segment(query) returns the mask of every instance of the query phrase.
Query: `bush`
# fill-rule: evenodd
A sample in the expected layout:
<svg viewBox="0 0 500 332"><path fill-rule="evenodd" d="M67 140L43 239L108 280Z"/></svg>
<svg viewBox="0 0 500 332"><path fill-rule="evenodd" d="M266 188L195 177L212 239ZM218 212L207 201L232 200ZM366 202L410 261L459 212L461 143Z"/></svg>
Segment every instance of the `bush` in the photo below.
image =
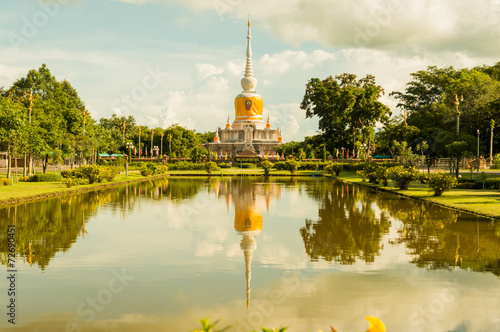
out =
<svg viewBox="0 0 500 332"><path fill-rule="evenodd" d="M274 164L271 162L267 160L265 160L261 163L261 167L264 171L265 176L268 176L271 169L273 168Z"/></svg>
<svg viewBox="0 0 500 332"><path fill-rule="evenodd" d="M311 162L300 162L298 168L300 170L307 170L316 171L319 169L324 169L325 166L329 163L309 161Z"/></svg>
<svg viewBox="0 0 500 332"><path fill-rule="evenodd" d="M47 173L45 174L40 174L34 175L30 177L30 182L59 182L62 180L62 176L59 174Z"/></svg>
<svg viewBox="0 0 500 332"><path fill-rule="evenodd" d="M407 190L410 183L412 181L418 180L420 177L420 173L414 166L408 167L400 166L390 167L387 171L388 173L388 178L394 181L397 188L401 190Z"/></svg>
<svg viewBox="0 0 500 332"><path fill-rule="evenodd" d="M434 190L434 196L440 196L443 192L452 188L456 186L457 182L456 178L452 176L441 171L441 172L432 173L428 175L426 181L428 186Z"/></svg>
<svg viewBox="0 0 500 332"><path fill-rule="evenodd" d="M293 175L298 168L299 163L293 159L290 159L286 161L285 164L286 169Z"/></svg>
<svg viewBox="0 0 500 332"><path fill-rule="evenodd" d="M500 154L496 154L493 159L493 161L492 168L495 169L500 169Z"/></svg>
<svg viewBox="0 0 500 332"><path fill-rule="evenodd" d="M338 177L343 169L343 164L341 163L335 162L331 162L326 166L325 165L324 170L328 172L331 175L335 174Z"/></svg>
<svg viewBox="0 0 500 332"><path fill-rule="evenodd" d="M168 171L168 166L161 164L157 164L155 167L154 172L153 172L155 175L164 174Z"/></svg>
<svg viewBox="0 0 500 332"><path fill-rule="evenodd" d="M7 186L12 185L12 179L8 178L1 178L0 181L0 185L3 186Z"/></svg>
<svg viewBox="0 0 500 332"><path fill-rule="evenodd" d="M68 188L72 187L73 186L77 185L77 180L73 178L69 177L66 177L62 179L62 181L67 187Z"/></svg>
<svg viewBox="0 0 500 332"><path fill-rule="evenodd" d="M231 168L231 164L230 163L226 163L222 162L217 164L219 166L217 167L224 168Z"/></svg>
<svg viewBox="0 0 500 332"><path fill-rule="evenodd" d="M204 169L204 164L201 164L184 161L180 161L178 162L169 164L169 166L168 166L170 170L200 170Z"/></svg>
<svg viewBox="0 0 500 332"><path fill-rule="evenodd" d="M205 169L209 175L210 174L213 172L213 171L218 170L217 164L214 162L210 161L210 162L205 163Z"/></svg>
<svg viewBox="0 0 500 332"><path fill-rule="evenodd" d="M114 177L119 173L119 170L115 167L104 167L101 169L102 175L106 180L110 182L113 181Z"/></svg>
<svg viewBox="0 0 500 332"><path fill-rule="evenodd" d="M96 165L85 165L87 166L82 166L78 168L78 173L80 173L79 178L83 178L88 180L90 184L92 184L96 182L102 182L104 178L105 174L105 168L104 166Z"/></svg>
<svg viewBox="0 0 500 332"><path fill-rule="evenodd" d="M367 175L365 171L363 170L359 170L355 172L357 173L356 174L362 178L362 182L366 182Z"/></svg>
<svg viewBox="0 0 500 332"><path fill-rule="evenodd" d="M62 178L75 178L80 177L78 176L82 174L80 173L78 168L73 169L65 170L61 171L61 174Z"/></svg>
<svg viewBox="0 0 500 332"><path fill-rule="evenodd" d="M286 162L282 161L276 161L278 162L274 163L274 168L279 171L282 170L287 170L286 166Z"/></svg>
<svg viewBox="0 0 500 332"><path fill-rule="evenodd" d="M143 176L149 176L153 174L154 170L152 167L150 167L146 164L142 166L140 170L140 174Z"/></svg>
<svg viewBox="0 0 500 332"><path fill-rule="evenodd" d="M28 176L23 176L25 177L21 177L17 180L20 182L28 182L30 181L30 177Z"/></svg>
<svg viewBox="0 0 500 332"><path fill-rule="evenodd" d="M255 165L257 164L249 163L242 163L241 166L241 168L247 168L245 169L254 168L258 167Z"/></svg>

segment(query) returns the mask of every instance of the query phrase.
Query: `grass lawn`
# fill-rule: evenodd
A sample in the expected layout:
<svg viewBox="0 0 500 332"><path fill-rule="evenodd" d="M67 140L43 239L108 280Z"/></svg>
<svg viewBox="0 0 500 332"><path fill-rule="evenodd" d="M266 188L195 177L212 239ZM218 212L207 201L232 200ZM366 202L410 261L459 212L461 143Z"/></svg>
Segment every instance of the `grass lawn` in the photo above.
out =
<svg viewBox="0 0 500 332"><path fill-rule="evenodd" d="M440 196L433 196L434 192L425 185L418 182L411 182L408 190L399 190L395 188L389 180L390 186L386 187L381 184L377 185L366 182L363 184L388 190L407 196L422 199L462 210L466 210L481 214L485 214L493 217L500 218L500 190L454 189L446 191ZM342 172L338 179L354 183L362 183L362 179L353 172Z"/></svg>
<svg viewBox="0 0 500 332"><path fill-rule="evenodd" d="M62 192L73 192L76 190L83 188L95 188L107 186L114 184L123 183L147 179L136 172L129 172L129 176L127 178L124 173L117 175L112 182L103 181L102 183L97 183L86 185L77 186L69 188L64 184L60 182L19 182L14 184L14 186L0 186L0 202L13 199L17 199L31 196L42 197L47 194L50 194Z"/></svg>

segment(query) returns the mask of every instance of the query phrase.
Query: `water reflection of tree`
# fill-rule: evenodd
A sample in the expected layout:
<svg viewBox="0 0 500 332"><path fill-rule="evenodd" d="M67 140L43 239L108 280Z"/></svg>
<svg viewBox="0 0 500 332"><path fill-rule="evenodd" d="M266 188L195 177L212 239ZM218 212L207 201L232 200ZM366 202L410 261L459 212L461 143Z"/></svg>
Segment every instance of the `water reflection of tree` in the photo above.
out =
<svg viewBox="0 0 500 332"><path fill-rule="evenodd" d="M383 195L376 201L379 207L389 212L392 217L402 222L402 226L398 231L400 236L395 242L405 242L413 263L420 267L431 269L451 269L457 267L483 272L488 271L500 276L500 236L495 231L495 222L488 222L470 215L453 210L413 200L403 199L396 199Z"/></svg>
<svg viewBox="0 0 500 332"><path fill-rule="evenodd" d="M25 261L45 269L57 252L66 252L77 241L79 236L85 236L85 223L91 222L93 216L100 212L98 207L105 205L113 212L125 215L126 211L130 212L140 207L140 202L145 200L160 201L165 198L175 201L193 198L208 180L199 178L197 179L185 179L181 181L162 179L115 187L102 190L40 201L0 209L0 226L2 230L7 230L8 225L12 224L16 226L16 257L22 257ZM0 261L3 265L7 265L8 259L8 240L4 231L0 240Z"/></svg>
<svg viewBox="0 0 500 332"><path fill-rule="evenodd" d="M330 182L318 182L307 186L306 192L321 204L318 211L319 217L318 221L306 220L306 225L300 229L306 251L313 261L323 258L328 261L334 261L343 264L353 264L358 259L362 259L366 262L373 262L379 253L381 236L389 230L390 224L387 214L376 210L375 196L363 189L351 186L337 184Z"/></svg>

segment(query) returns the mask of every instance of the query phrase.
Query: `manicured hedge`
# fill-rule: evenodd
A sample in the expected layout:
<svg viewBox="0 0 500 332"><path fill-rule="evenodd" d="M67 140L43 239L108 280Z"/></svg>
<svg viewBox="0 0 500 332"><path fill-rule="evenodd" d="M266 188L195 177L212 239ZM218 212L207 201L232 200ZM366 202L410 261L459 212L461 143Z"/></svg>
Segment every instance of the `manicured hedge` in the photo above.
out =
<svg viewBox="0 0 500 332"><path fill-rule="evenodd" d="M34 175L30 177L30 182L59 182L62 180L62 176L60 174L46 173L44 174L40 174Z"/></svg>

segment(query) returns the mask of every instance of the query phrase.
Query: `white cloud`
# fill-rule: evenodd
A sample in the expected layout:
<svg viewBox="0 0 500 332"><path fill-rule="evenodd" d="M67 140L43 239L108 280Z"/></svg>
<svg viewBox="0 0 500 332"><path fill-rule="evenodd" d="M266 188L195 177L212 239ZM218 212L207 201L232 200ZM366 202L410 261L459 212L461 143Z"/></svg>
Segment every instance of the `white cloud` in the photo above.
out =
<svg viewBox="0 0 500 332"><path fill-rule="evenodd" d="M225 71L221 68L216 67L212 64L196 64L195 67L194 71L194 75L195 79L202 79L202 80L214 75L222 74Z"/></svg>

